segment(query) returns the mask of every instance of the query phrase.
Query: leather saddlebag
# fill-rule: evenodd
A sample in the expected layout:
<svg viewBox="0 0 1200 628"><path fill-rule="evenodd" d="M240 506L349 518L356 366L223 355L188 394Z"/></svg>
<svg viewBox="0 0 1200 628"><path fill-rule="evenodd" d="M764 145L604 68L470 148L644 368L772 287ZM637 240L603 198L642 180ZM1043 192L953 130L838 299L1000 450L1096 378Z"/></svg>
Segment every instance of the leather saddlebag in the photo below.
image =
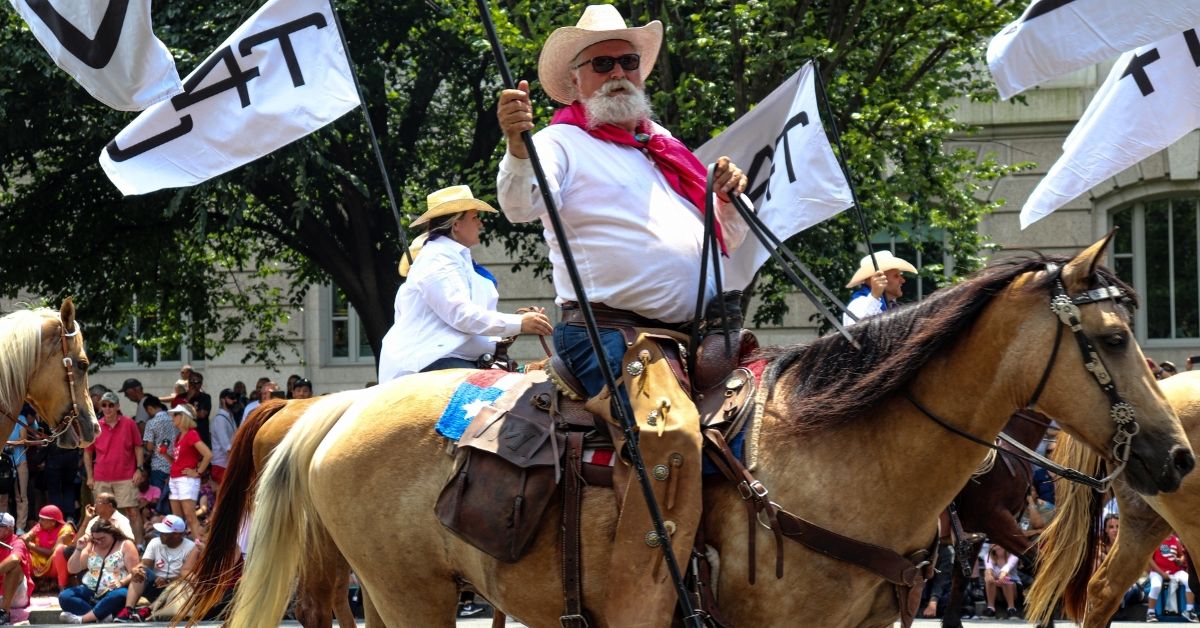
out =
<svg viewBox="0 0 1200 628"><path fill-rule="evenodd" d="M455 470L437 500L435 511L440 522L453 533L480 550L504 562L515 563L529 550L546 508L556 493L560 470L559 462L565 443L565 435L556 431L549 415L530 408L521 408L522 417L512 411L502 412L489 407L479 412L458 443Z"/></svg>

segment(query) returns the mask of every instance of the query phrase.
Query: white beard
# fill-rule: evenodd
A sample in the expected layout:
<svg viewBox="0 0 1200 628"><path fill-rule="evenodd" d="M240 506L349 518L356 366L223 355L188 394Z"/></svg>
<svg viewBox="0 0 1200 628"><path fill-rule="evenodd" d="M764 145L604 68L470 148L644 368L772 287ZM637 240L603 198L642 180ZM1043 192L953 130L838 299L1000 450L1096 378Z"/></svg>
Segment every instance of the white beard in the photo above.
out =
<svg viewBox="0 0 1200 628"><path fill-rule="evenodd" d="M637 88L627 79L621 78L608 81L590 97L583 100L587 114L589 129L605 124L615 124L620 125L631 122L635 123L652 116L652 109L644 91ZM618 88L624 88L625 92L609 95Z"/></svg>

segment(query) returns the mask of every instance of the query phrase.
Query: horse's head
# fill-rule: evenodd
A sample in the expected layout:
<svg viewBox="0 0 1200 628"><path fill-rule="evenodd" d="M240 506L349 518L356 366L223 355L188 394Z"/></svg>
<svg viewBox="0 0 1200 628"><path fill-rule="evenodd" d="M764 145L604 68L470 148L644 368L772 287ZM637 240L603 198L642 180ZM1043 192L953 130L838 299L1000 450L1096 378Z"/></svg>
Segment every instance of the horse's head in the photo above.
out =
<svg viewBox="0 0 1200 628"><path fill-rule="evenodd" d="M66 448L85 447L94 441L99 432L99 426L88 393L87 371L89 363L85 350L83 334L75 318L75 307L71 299L67 297L57 314L51 310L36 310L40 315L36 322L40 326L32 332L37 336L36 355L29 368L25 396L41 417L47 421L59 445ZM9 355L0 359L12 359Z"/></svg>
<svg viewBox="0 0 1200 628"><path fill-rule="evenodd" d="M1047 414L1056 418L1064 429L1102 455L1111 470L1124 467L1125 478L1132 488L1146 494L1177 490L1182 479L1195 465L1194 456L1178 419L1160 391L1130 328L1130 313L1125 303L1133 300L1110 272L1098 265L1111 237L1111 233L1070 260L1061 269L1049 268L1033 281L1042 300L1029 316L1021 332L1044 336L1047 340L1039 349L1044 357L1046 347L1056 347L1050 358L1029 356L1026 370L1040 375L1045 387L1036 405Z"/></svg>

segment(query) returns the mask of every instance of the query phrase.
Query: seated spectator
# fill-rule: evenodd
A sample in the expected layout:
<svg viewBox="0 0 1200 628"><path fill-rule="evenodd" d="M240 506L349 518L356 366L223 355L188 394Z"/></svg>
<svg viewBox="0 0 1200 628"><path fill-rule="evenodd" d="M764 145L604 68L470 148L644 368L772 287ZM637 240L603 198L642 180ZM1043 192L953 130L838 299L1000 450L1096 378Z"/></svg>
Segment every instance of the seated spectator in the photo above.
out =
<svg viewBox="0 0 1200 628"><path fill-rule="evenodd" d="M1015 607L1016 591L1016 575L1017 557L1008 553L1005 549L997 544L992 544L988 550L985 564L984 575L985 591L987 607L984 612L985 617L992 617L996 615L995 601L997 588L1002 589L1007 605L1007 615L1011 618L1018 618L1018 612Z"/></svg>
<svg viewBox="0 0 1200 628"><path fill-rule="evenodd" d="M149 541L140 563L133 571L133 577L126 599L126 606L115 617L118 622L129 621L133 622L144 621L149 617L150 611L148 607L136 610L139 598L144 595L150 602L156 600L170 583L191 572L199 555L195 543L185 537L188 527L182 519L174 515L168 515L153 527L160 536Z"/></svg>
<svg viewBox="0 0 1200 628"><path fill-rule="evenodd" d="M94 504L85 507L85 520L80 529L86 534L90 533L98 521L105 521L116 527L126 538L133 539L134 537L129 519L117 509L116 497L110 493L100 493L96 495Z"/></svg>
<svg viewBox="0 0 1200 628"><path fill-rule="evenodd" d="M1115 514L1104 515L1101 537L1097 552L1096 569L1100 566L1116 544L1120 523L1119 515ZM1124 595L1120 607L1122 608L1145 601L1145 595L1141 584L1145 579L1141 579L1131 585Z"/></svg>
<svg viewBox="0 0 1200 628"><path fill-rule="evenodd" d="M15 518L10 514L4 511L0 516L0 542L5 544L0 546L0 576L3 580L3 596L0 602L0 624L11 624L11 608L23 608L28 606L33 587L29 552L21 538L15 534Z"/></svg>
<svg viewBox="0 0 1200 628"><path fill-rule="evenodd" d="M60 509L54 505L47 505L40 509L38 522L22 539L29 550L34 581L41 580L54 581L57 585L56 592L67 587L69 576L65 551L71 544L75 536L75 528L65 520Z"/></svg>
<svg viewBox="0 0 1200 628"><path fill-rule="evenodd" d="M76 550L68 560L68 569L73 573L84 572L81 584L65 589L58 595L62 611L59 621L70 624L91 623L110 617L124 606L133 571L138 565L138 555L134 543L115 526L106 521L97 521L92 527L91 533L82 535L76 540Z"/></svg>
<svg viewBox="0 0 1200 628"><path fill-rule="evenodd" d="M1194 594L1188 586L1188 558L1185 549L1177 536L1173 534L1163 540L1153 556L1150 565L1150 589L1147 601L1148 606L1146 622L1157 622L1156 603L1163 588L1164 581L1177 583L1185 590L1186 608L1182 614L1188 621L1193 622L1200 620L1197 616L1194 605Z"/></svg>
<svg viewBox="0 0 1200 628"><path fill-rule="evenodd" d="M1055 504L1039 497L1037 492L1031 487L1028 492L1026 508L1020 522L1026 536L1035 538L1039 536L1049 524L1055 512Z"/></svg>
<svg viewBox="0 0 1200 628"><path fill-rule="evenodd" d="M173 389L174 396L172 398L170 404L171 407L187 403L187 397L188 379L182 379L175 382Z"/></svg>

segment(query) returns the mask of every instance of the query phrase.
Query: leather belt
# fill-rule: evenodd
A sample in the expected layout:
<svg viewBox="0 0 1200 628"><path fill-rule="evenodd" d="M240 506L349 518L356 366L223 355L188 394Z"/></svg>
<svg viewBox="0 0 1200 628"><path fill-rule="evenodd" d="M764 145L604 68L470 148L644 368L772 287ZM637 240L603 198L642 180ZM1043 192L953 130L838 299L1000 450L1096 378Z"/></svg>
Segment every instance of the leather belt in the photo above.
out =
<svg viewBox="0 0 1200 628"><path fill-rule="evenodd" d="M592 303L591 307L598 326L605 328L633 328L637 327L663 329L685 332L690 328L690 323L668 323L658 320L641 316L633 312L613 308L601 303ZM561 304L561 322L574 325L583 325L585 320L577 303L570 300Z"/></svg>

